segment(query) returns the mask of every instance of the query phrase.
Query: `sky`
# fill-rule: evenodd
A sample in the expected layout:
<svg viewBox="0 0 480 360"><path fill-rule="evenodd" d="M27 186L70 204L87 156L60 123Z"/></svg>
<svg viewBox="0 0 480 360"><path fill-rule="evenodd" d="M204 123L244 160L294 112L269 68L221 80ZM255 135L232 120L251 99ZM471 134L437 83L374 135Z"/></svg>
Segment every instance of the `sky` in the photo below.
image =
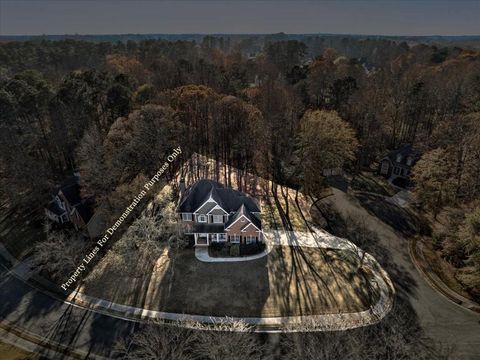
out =
<svg viewBox="0 0 480 360"><path fill-rule="evenodd" d="M387 1L380 0L374 1L254 1L248 0L210 1L98 0L0 0L0 35L80 34L167 33L177 34L196 33L317 33L398 35L480 35L480 0L462 1L407 0Z"/></svg>

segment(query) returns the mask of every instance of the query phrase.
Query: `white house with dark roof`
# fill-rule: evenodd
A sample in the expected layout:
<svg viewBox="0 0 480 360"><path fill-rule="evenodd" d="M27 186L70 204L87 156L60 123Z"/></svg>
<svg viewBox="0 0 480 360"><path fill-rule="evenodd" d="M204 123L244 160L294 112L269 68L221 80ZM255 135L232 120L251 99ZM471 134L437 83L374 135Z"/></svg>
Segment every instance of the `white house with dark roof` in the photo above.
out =
<svg viewBox="0 0 480 360"><path fill-rule="evenodd" d="M196 246L201 245L207 246L214 242L227 242L241 244L249 244L263 242L263 237L260 216L260 210L257 200L243 193L224 186L218 182L210 180L199 180L184 191L181 183L181 198L176 211L187 228L187 234L193 235Z"/></svg>

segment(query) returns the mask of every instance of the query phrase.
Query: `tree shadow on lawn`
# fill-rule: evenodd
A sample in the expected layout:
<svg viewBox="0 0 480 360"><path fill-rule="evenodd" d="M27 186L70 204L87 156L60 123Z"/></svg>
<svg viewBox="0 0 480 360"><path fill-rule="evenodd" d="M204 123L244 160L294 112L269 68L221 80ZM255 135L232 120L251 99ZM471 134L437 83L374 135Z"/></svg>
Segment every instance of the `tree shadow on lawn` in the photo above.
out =
<svg viewBox="0 0 480 360"><path fill-rule="evenodd" d="M356 272L358 265L353 257L346 256L346 252L329 249L293 247L282 247L278 250L281 254L272 261L272 273L282 273L288 276L287 281L279 277L273 279L272 290L284 296L278 296L281 301L281 306L282 316L303 315L317 315L329 313L356 312L368 309L373 301L368 279Z"/></svg>
<svg viewBox="0 0 480 360"><path fill-rule="evenodd" d="M326 229L335 236L346 238L373 256L390 276L396 290L394 306L390 312L377 324L341 332L303 332L296 334L282 334L280 341L283 353L289 354L295 347L299 353L295 355L310 359L326 359L342 357L349 353L352 359L360 358L381 359L390 358L417 359L448 358L454 350L451 346L439 345L433 340L426 337L420 324L418 316L410 302L411 296L416 296L417 283L407 270L393 261L391 252L381 244L376 233L367 229L361 229L362 224L350 218L344 219L333 207L326 204L320 204L325 208L320 212L330 215L326 217L328 225ZM360 231L366 232L364 237L354 236Z"/></svg>
<svg viewBox="0 0 480 360"><path fill-rule="evenodd" d="M131 268L120 270L113 266L109 266L107 258L103 258L96 266L102 266L96 277L90 278L86 278L82 285L81 292L87 295L110 301L116 303L142 308L147 300L147 293L152 277L154 265L148 263L139 258L136 264Z"/></svg>
<svg viewBox="0 0 480 360"><path fill-rule="evenodd" d="M267 257L249 261L222 263L207 263L197 260L192 249L183 249L171 258L168 267L158 285L159 290L152 302L152 306L159 310L167 312L212 316L251 317L261 317L265 304L270 295L269 282L269 276L267 266Z"/></svg>
<svg viewBox="0 0 480 360"><path fill-rule="evenodd" d="M408 271L402 266L394 263L390 250L382 245L378 236L375 232L370 230L367 225L360 220L351 216L344 218L334 207L327 203L317 204L322 207L321 214L328 213L329 215L326 219L328 224L327 229L330 233L341 238L345 238L366 252L373 256L387 273L394 284L397 294L403 294L406 296L412 296L417 285L415 280L411 277Z"/></svg>
<svg viewBox="0 0 480 360"><path fill-rule="evenodd" d="M349 255L350 251L319 248L304 248L297 237L299 233L295 232L289 218L274 194L275 203L269 203L271 209L275 206L282 220L283 228L290 244L297 246L276 247L269 255L269 269L272 274L282 274L282 277L271 276L271 291L276 300L276 305L282 316L323 314L327 313L350 312L362 311L368 309L376 299L369 281L359 270L359 263L355 257ZM316 235L304 215L299 203L295 201L291 206L291 213L298 212L303 220L305 230L310 231L312 236ZM320 239L316 242L321 243Z"/></svg>

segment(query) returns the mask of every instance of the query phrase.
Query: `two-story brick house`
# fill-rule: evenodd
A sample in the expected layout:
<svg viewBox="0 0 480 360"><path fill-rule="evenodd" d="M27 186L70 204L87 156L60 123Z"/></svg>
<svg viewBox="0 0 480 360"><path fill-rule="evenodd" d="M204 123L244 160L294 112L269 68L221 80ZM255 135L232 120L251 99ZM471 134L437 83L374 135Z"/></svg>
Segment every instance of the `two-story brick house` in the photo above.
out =
<svg viewBox="0 0 480 360"><path fill-rule="evenodd" d="M260 217L260 209L257 201L248 195L224 186L216 181L208 180L200 180L191 185L188 189L184 190L181 183L181 196L177 211L182 221L187 227L187 234L193 235L195 245L209 245L213 242L227 242L241 244L247 244L263 242Z"/></svg>
<svg viewBox="0 0 480 360"><path fill-rule="evenodd" d="M71 223L77 230L85 228L93 214L93 207L94 199L91 197L86 199L82 199L80 192L79 177L76 175L65 180L60 186L56 187L52 194L52 199L44 209L46 215L48 219L59 224Z"/></svg>

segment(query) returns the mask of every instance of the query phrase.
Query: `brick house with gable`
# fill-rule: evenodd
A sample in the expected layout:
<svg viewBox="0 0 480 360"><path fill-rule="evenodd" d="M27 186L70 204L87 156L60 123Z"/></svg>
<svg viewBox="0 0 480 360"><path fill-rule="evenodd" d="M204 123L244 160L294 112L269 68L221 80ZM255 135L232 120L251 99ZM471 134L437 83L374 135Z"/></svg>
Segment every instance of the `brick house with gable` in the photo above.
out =
<svg viewBox="0 0 480 360"><path fill-rule="evenodd" d="M91 197L84 199L81 196L79 178L78 174L68 178L52 192L52 199L44 209L46 217L53 222L60 224L65 224L69 223L73 225L76 230L84 229L93 215L93 211L94 199Z"/></svg>
<svg viewBox="0 0 480 360"><path fill-rule="evenodd" d="M224 186L218 182L210 180L199 180L186 189L183 182L180 182L181 196L177 211L182 221L187 227L186 233L193 235L195 246L207 246L213 243L251 244L263 242L263 236L260 217L260 209L257 200L243 193Z"/></svg>

